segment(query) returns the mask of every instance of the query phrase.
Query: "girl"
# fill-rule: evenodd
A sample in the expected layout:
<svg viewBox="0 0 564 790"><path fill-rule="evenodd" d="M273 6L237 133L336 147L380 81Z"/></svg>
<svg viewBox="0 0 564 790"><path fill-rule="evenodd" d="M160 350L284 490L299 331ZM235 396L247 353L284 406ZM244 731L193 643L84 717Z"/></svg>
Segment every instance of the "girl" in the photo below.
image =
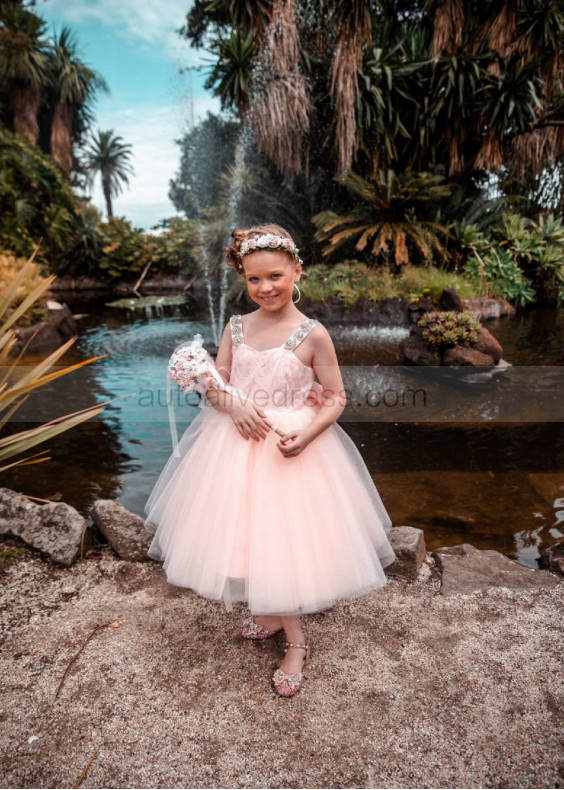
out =
<svg viewBox="0 0 564 790"><path fill-rule="evenodd" d="M148 555L164 562L168 583L191 588L207 598L224 599L228 610L232 600L247 601L252 615L243 624L242 637L263 640L283 630L287 640L284 660L272 679L276 694L291 697L300 689L310 649L299 616L329 608L338 599L360 595L387 583L383 569L396 558L387 537L392 523L357 448L336 421L345 407L345 393L334 347L326 328L297 309L302 263L290 234L275 224L233 231L233 242L227 249L227 261L245 281L249 296L259 308L250 314L232 316L221 338L216 361L217 368L239 396L209 388L206 394L210 405L190 425L179 444L180 458L170 458L148 500L146 528L154 534Z"/></svg>

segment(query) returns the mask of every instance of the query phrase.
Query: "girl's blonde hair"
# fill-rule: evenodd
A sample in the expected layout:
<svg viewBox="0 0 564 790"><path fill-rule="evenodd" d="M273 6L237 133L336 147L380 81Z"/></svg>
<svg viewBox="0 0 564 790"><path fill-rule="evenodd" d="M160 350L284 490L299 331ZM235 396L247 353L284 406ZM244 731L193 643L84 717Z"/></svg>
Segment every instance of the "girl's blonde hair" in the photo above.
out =
<svg viewBox="0 0 564 790"><path fill-rule="evenodd" d="M240 253L240 248L243 241L250 238L257 238L262 235L268 234L272 234L284 237L290 239L293 243L293 239L289 232L278 225L268 223L244 229L237 228L232 231L233 242L226 248L226 258L228 265L236 271L240 275L244 276L244 271L241 264L242 260Z"/></svg>

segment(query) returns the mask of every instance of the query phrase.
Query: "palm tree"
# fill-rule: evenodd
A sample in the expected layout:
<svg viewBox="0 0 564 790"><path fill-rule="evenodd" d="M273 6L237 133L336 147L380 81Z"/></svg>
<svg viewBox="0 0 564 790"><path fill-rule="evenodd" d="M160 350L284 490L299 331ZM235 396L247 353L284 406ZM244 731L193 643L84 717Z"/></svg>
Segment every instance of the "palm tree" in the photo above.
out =
<svg viewBox="0 0 564 790"><path fill-rule="evenodd" d="M213 93L220 98L222 109L228 108L237 110L245 117L249 107L249 89L253 62L257 49L252 32L245 37L239 30L235 30L226 38L218 38L211 48L218 58L205 84L206 89L213 89Z"/></svg>
<svg viewBox="0 0 564 790"><path fill-rule="evenodd" d="M124 183L129 183L127 174L133 174L133 169L129 162L133 147L129 144L123 144L121 136L114 136L114 129L106 131L98 130L98 136L92 138L90 145L85 151L83 162L87 175L87 187L92 187L96 174L100 172L103 192L106 202L108 218L113 218L112 205L112 197L116 196L121 193Z"/></svg>
<svg viewBox="0 0 564 790"><path fill-rule="evenodd" d="M14 2L1 2L0 7L0 81L5 87L8 97L8 103L11 110L13 131L27 138L34 146L37 142L39 133L37 116L41 98L41 91L47 82L47 65L46 42L43 38L45 27L43 20Z"/></svg>
<svg viewBox="0 0 564 790"><path fill-rule="evenodd" d="M439 237L448 235L447 229L438 223L417 218L428 204L434 205L450 196L455 186L443 183L444 178L423 173L416 174L410 173L399 177L391 170L379 172L376 177L368 180L352 172L339 181L359 200L356 207L346 216L339 216L330 211L319 213L312 219L319 229L315 237L324 244L323 256L330 256L348 242L356 239L355 249L359 252L367 252L376 258L382 252L387 259L393 250L395 265L410 263L410 257L416 249L425 261L430 260L434 251L444 256L444 248Z"/></svg>
<svg viewBox="0 0 564 790"><path fill-rule="evenodd" d="M72 169L73 164L72 145L72 137L73 121L80 110L84 111L95 96L96 91L100 90L108 92L108 86L101 76L87 67L77 56L77 42L69 28L63 27L59 36L54 40L53 53L50 63L50 80L55 96L55 103L51 128L50 146L52 158L69 174Z"/></svg>
<svg viewBox="0 0 564 790"><path fill-rule="evenodd" d="M363 48L372 42L373 8L372 0L323 0L322 6L328 6L330 19L336 31L336 42L331 63L331 92L336 114L336 127L335 142L337 157L337 172L343 174L350 170L354 154L358 146L356 115L356 108L359 91L358 77L361 69Z"/></svg>

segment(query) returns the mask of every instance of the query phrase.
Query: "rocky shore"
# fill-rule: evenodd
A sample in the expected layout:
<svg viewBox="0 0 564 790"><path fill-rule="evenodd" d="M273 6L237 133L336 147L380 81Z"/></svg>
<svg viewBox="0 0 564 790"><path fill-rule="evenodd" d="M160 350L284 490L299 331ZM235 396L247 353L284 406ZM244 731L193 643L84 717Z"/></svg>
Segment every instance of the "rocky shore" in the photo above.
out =
<svg viewBox="0 0 564 790"><path fill-rule="evenodd" d="M563 585L561 559L553 555L551 570L532 570L492 551L480 551L467 544L426 552L422 531L407 526L395 527L390 535L399 560L387 569L388 583L374 592L304 619L313 653L303 690L289 701L272 694L268 680L283 655L280 637L253 645L238 636L245 607L226 613L222 605L168 584L161 564L145 560L142 520L112 501L98 501L92 511L93 522L110 543L89 546L84 526L66 505L37 505L4 488L0 493L2 643L0 669L2 675L0 781L8 787L182 787L561 787L564 783ZM56 562L47 557L50 544L58 545Z"/></svg>

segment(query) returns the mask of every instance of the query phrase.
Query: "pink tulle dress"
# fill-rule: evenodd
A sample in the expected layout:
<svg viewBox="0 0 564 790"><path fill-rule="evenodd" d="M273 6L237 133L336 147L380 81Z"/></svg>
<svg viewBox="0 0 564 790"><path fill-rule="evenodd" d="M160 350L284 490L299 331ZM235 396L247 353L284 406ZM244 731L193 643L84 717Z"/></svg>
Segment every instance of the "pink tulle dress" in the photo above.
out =
<svg viewBox="0 0 564 790"><path fill-rule="evenodd" d="M154 536L148 552L151 558L162 561L169 584L190 588L209 599L223 599L229 610L231 601L247 601L252 614L305 614L327 609L340 599L355 597L386 584L385 569L396 557L387 537L392 524L380 496L354 443L337 423L322 432L297 457L285 458L276 447L280 437L270 430L264 440L243 439L229 415L208 405L190 424L179 443L180 457L170 457L147 502L145 528ZM281 346L259 351L244 343L241 315L230 318L233 351L230 384L265 410L268 420L283 430L306 427L319 411L310 398L315 373L293 351L320 322L309 318Z"/></svg>

